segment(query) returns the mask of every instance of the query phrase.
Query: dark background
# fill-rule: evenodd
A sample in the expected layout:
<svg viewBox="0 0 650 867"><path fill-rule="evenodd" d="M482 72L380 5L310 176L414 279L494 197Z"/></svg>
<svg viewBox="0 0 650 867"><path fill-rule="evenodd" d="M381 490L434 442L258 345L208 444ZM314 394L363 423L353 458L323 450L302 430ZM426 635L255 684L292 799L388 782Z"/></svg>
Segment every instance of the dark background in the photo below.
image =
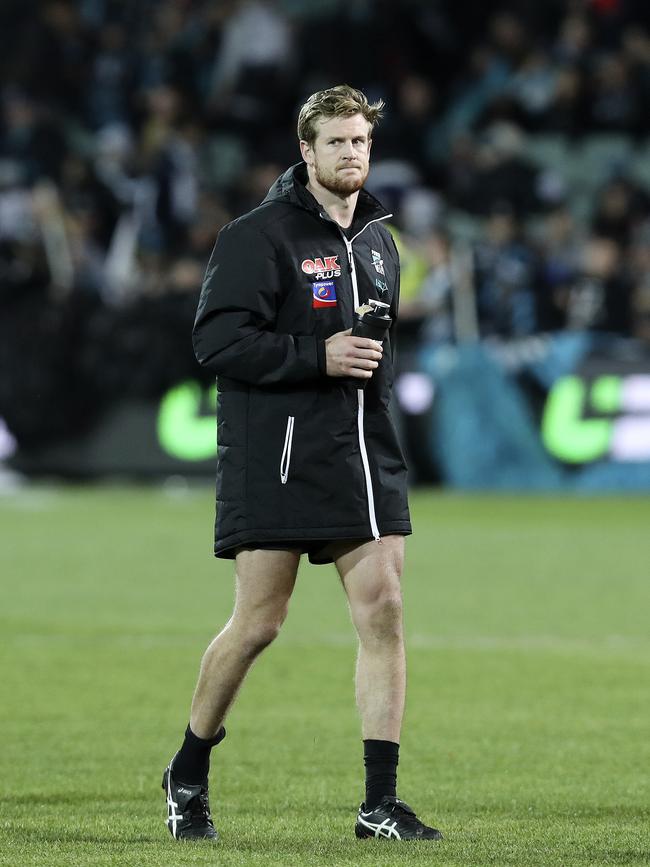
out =
<svg viewBox="0 0 650 867"><path fill-rule="evenodd" d="M0 13L0 418L5 435L29 451L91 430L121 400L157 400L173 384L188 378L209 382L192 357L190 330L203 272L220 226L258 204L279 172L300 158L294 129L300 104L315 90L346 81L387 102L386 116L376 129L369 186L395 213L394 227L403 256L402 342L407 354L420 345L460 344L474 340L508 343L564 331L611 334L647 345L650 341L650 47L647 4L630 0L395 2L204 2L200 0L3 2Z"/></svg>

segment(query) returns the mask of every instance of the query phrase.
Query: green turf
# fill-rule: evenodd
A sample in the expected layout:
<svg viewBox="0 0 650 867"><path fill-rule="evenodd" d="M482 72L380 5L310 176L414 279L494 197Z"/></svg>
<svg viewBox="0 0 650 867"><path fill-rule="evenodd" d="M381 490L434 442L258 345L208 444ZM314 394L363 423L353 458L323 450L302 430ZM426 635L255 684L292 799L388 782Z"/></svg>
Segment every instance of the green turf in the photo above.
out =
<svg viewBox="0 0 650 867"><path fill-rule="evenodd" d="M200 654L214 631L228 617L232 594L231 565L211 560L212 493L208 488L188 493L118 488L57 490L35 489L0 498L1 653L0 710L0 864L7 865L304 865L559 865L642 865L650 861L650 529L650 500L447 496L423 491L412 497L415 532L408 545L405 590L409 652L409 688L400 771L400 794L446 833L443 844L400 844L353 839L354 810L362 796L362 769L352 681L355 641L333 568L304 566L283 634L255 667L229 720L229 736L215 760L212 801L221 839L216 846L175 844L165 831L160 775L184 728Z"/></svg>

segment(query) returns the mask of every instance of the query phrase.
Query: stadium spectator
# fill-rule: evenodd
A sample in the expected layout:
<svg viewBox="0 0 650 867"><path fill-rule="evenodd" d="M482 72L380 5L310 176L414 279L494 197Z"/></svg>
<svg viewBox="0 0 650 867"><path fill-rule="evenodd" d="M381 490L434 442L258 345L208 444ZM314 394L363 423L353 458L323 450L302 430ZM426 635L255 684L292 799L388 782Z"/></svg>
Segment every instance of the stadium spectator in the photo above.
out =
<svg viewBox="0 0 650 867"><path fill-rule="evenodd" d="M484 239L477 244L475 250L475 264L477 303L481 335L486 336L491 335L520 337L533 334L538 328L538 321L536 297L536 261L531 250L521 237L521 227L511 207L506 202L495 205L486 224Z"/></svg>
<svg viewBox="0 0 650 867"><path fill-rule="evenodd" d="M0 157L13 160L19 164L20 172L26 183L31 185L44 176L59 179L62 162L65 154L65 144L57 123L46 109L37 105L33 98L25 91L10 87L5 90L2 106L2 132L0 136Z"/></svg>
<svg viewBox="0 0 650 867"><path fill-rule="evenodd" d="M572 137L578 135L586 126L587 99L585 91L584 76L579 66L575 65L558 66L551 98L545 110L540 116L538 131L542 132L557 133Z"/></svg>
<svg viewBox="0 0 650 867"><path fill-rule="evenodd" d="M646 279L634 288L631 298L631 310L632 332L633 336L644 343L648 347L650 347L650 282Z"/></svg>
<svg viewBox="0 0 650 867"><path fill-rule="evenodd" d="M451 260L452 256L450 239L446 232L439 229L433 229L420 239L416 248L426 266L426 271L415 296L400 301L400 329L411 334L415 330L419 338L442 343L452 343L455 338L453 318L453 304L454 278Z"/></svg>
<svg viewBox="0 0 650 867"><path fill-rule="evenodd" d="M626 335L630 333L630 289L628 277L621 269L621 246L611 238L589 237L583 247L579 271L568 281L557 286L554 295L555 306L560 310L563 318L562 327L573 330L585 330L590 329Z"/></svg>
<svg viewBox="0 0 650 867"><path fill-rule="evenodd" d="M622 245L626 245L630 242L633 229L642 219L644 214L648 213L648 197L630 181L622 177L617 177L605 185L598 195L595 206L595 211L592 223L592 229L595 235L610 238Z"/></svg>
<svg viewBox="0 0 650 867"><path fill-rule="evenodd" d="M564 297L580 271L582 262L584 238L582 233L577 230L575 221L569 209L564 204L547 213L539 233L539 249L538 260L540 264L538 313L540 329L544 331L554 331L566 327L565 306Z"/></svg>
<svg viewBox="0 0 650 867"><path fill-rule="evenodd" d="M596 64L591 80L592 87L589 102L590 106L589 127L596 131L628 133L634 135L639 133L642 117L642 107L639 101L639 92L629 74L628 68L622 56L615 54L602 56Z"/></svg>

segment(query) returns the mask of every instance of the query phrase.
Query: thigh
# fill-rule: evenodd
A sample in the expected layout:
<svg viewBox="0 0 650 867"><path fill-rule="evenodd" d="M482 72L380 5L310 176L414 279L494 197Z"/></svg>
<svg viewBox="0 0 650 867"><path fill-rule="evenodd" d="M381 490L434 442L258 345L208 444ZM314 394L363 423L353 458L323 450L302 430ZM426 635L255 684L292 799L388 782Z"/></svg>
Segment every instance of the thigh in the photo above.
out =
<svg viewBox="0 0 650 867"><path fill-rule="evenodd" d="M332 551L335 564L352 608L374 602L379 596L389 593L399 593L404 556L404 535L390 535L382 538L381 543L375 540L359 543L341 543Z"/></svg>
<svg viewBox="0 0 650 867"><path fill-rule="evenodd" d="M286 606L294 588L300 559L300 551L293 550L240 549L235 555L236 579L236 590L235 611L241 614L265 607Z"/></svg>

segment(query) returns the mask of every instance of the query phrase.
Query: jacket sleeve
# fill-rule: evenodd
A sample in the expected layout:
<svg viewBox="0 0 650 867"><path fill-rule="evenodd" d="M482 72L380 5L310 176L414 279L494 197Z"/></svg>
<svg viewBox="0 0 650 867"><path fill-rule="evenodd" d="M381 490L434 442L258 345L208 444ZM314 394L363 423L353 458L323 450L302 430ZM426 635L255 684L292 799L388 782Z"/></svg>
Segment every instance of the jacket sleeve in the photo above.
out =
<svg viewBox="0 0 650 867"><path fill-rule="evenodd" d="M193 331L194 350L199 363L220 375L259 386L316 379L326 375L325 343L313 336L297 336L275 332L275 325L282 294L281 279L274 247L263 233L236 222L223 228L220 232L205 275Z"/></svg>

